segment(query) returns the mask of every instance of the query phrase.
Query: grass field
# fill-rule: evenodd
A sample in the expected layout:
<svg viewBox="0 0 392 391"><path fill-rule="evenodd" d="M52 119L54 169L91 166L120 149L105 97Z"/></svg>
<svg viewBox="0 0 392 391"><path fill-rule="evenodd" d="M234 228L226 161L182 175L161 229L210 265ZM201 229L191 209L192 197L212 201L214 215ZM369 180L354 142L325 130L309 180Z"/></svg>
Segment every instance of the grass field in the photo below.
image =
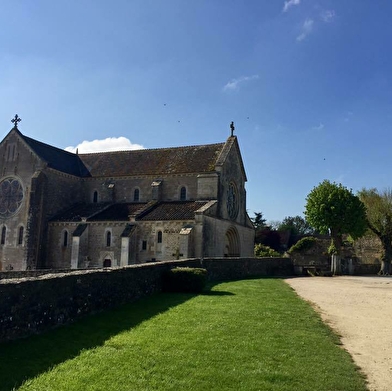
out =
<svg viewBox="0 0 392 391"><path fill-rule="evenodd" d="M340 347L338 338L326 327L308 304L300 300L287 284L278 279L252 279L218 284L202 295L180 294L160 294L117 309L89 317L75 324L57 329L42 335L0 345L0 389L9 391L13 389L42 391L99 390L105 391L142 390L234 390L291 391L295 390L354 391L366 390L365 381L352 362L351 357Z"/></svg>

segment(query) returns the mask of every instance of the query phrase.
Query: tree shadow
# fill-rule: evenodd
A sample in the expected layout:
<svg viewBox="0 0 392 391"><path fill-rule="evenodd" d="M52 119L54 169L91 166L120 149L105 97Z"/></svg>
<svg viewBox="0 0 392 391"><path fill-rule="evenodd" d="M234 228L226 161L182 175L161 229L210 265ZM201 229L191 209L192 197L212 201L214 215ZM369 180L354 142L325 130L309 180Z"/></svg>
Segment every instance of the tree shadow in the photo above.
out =
<svg viewBox="0 0 392 391"><path fill-rule="evenodd" d="M0 344L0 391L10 391L19 387L23 382L49 370L60 363L78 356L82 350L90 349L104 344L106 340L122 332L130 329L160 313L164 312L196 296L195 294L169 293L160 293L133 303L123 305L111 310L89 316L72 324L60 327L42 334Z"/></svg>

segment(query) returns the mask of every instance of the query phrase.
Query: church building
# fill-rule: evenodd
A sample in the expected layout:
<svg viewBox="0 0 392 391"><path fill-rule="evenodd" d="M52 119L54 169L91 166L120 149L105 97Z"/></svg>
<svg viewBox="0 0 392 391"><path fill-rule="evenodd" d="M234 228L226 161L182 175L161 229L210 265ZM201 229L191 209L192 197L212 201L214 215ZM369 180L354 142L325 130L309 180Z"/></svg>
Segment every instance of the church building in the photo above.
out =
<svg viewBox="0 0 392 391"><path fill-rule="evenodd" d="M16 115L12 121L15 125L0 143L0 270L53 269L66 269L116 267L155 261L202 257L253 257L254 229L246 210L246 176L237 138L231 123L231 134L225 142L206 145L81 154L66 151L25 136L18 128L20 118Z"/></svg>

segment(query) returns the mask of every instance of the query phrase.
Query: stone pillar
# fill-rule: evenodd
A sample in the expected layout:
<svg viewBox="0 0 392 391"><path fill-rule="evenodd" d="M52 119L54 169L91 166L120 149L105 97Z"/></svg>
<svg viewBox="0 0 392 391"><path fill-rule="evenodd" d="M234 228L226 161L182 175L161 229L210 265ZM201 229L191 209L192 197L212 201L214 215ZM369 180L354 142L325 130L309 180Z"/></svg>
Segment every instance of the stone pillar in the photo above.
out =
<svg viewBox="0 0 392 391"><path fill-rule="evenodd" d="M80 237L78 236L72 238L72 243L71 262L71 269L77 269L78 267L79 255L80 241Z"/></svg>
<svg viewBox="0 0 392 391"><path fill-rule="evenodd" d="M129 253L129 248L130 238L128 237L122 237L121 240L121 253L120 266L126 266L128 265Z"/></svg>

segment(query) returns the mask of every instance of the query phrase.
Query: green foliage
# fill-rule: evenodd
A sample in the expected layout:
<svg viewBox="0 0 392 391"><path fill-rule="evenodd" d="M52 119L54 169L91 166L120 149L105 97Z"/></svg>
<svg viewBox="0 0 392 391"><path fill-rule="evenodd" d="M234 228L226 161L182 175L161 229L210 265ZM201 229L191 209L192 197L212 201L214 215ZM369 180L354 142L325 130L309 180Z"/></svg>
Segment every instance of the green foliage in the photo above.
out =
<svg viewBox="0 0 392 391"><path fill-rule="evenodd" d="M361 200L348 189L341 184L332 183L327 180L326 179L310 192L306 199L305 215L308 222L317 230L321 233L330 233L333 240L338 251L340 251L341 243L341 238L343 234L349 234L355 239L360 237L366 232L367 228L366 209Z"/></svg>
<svg viewBox="0 0 392 391"><path fill-rule="evenodd" d="M268 246L264 245L259 243L260 244L256 244L254 248L254 253L256 257L279 257L282 255L276 251Z"/></svg>
<svg viewBox="0 0 392 391"><path fill-rule="evenodd" d="M277 230L280 231L290 231L291 235L306 235L313 234L316 232L315 231L311 226L303 217L299 216L291 217L290 215L289 217L285 217L283 221L278 225Z"/></svg>
<svg viewBox="0 0 392 391"><path fill-rule="evenodd" d="M163 279L163 290L167 292L183 292L200 293L205 288L207 280L207 270L202 268L177 267L170 270L164 274Z"/></svg>
<svg viewBox="0 0 392 391"><path fill-rule="evenodd" d="M259 230L265 227L266 225L266 219L263 218L262 213L263 212L255 212L255 217L253 218L251 218L253 225L256 230Z"/></svg>
<svg viewBox="0 0 392 391"><path fill-rule="evenodd" d="M307 250L313 247L315 244L317 240L316 238L312 237L305 237L301 239L288 250L289 253L296 252L302 252Z"/></svg>
<svg viewBox="0 0 392 391"><path fill-rule="evenodd" d="M338 250L334 242L332 240L329 246L327 251L329 255L331 255L338 254Z"/></svg>

